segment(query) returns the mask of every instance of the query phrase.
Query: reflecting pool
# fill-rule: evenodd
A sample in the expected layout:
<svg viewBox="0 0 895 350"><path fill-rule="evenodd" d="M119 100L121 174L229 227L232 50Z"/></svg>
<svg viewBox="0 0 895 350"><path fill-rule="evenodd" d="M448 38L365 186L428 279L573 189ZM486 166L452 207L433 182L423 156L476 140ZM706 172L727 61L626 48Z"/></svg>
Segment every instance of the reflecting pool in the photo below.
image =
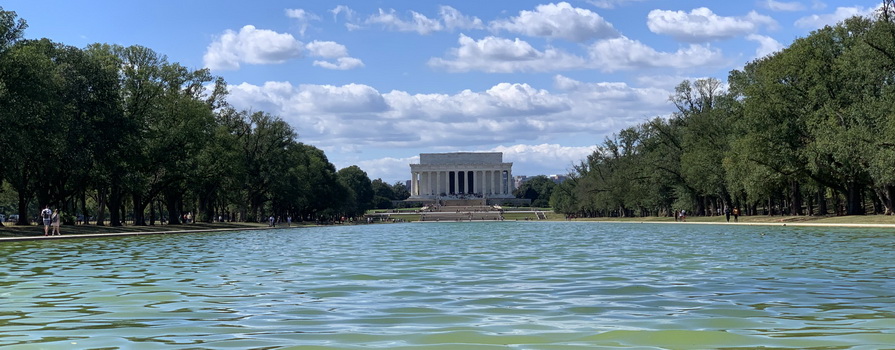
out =
<svg viewBox="0 0 895 350"><path fill-rule="evenodd" d="M485 223L421 223L305 228L280 230L37 241L0 243L0 346L48 349L95 348L153 349L162 348L216 349L267 348L335 349L356 348L425 349L759 348L881 348L895 343L895 229L808 228L719 225L630 224L569 222L489 222Z"/></svg>

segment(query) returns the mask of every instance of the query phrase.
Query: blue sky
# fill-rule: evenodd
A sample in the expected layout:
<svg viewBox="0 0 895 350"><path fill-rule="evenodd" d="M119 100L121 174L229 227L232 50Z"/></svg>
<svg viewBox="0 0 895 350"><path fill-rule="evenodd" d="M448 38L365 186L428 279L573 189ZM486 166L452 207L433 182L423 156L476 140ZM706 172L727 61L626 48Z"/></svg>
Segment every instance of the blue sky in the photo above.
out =
<svg viewBox="0 0 895 350"><path fill-rule="evenodd" d="M409 178L409 164L418 162L419 152L504 151L504 161L513 162L515 175L564 174L608 135L657 116L668 116L674 108L667 99L682 80L712 77L725 81L729 71L784 47L814 30L854 15L870 15L880 1L762 0L728 1L651 0L487 1L230 1L224 0L78 1L5 0L2 7L28 21L27 38L46 38L80 48L95 42L148 47L187 67L208 68L230 84L230 102L239 109L263 110L283 118L297 130L300 141L323 149L338 169L357 164L373 179L380 178L390 183Z"/></svg>

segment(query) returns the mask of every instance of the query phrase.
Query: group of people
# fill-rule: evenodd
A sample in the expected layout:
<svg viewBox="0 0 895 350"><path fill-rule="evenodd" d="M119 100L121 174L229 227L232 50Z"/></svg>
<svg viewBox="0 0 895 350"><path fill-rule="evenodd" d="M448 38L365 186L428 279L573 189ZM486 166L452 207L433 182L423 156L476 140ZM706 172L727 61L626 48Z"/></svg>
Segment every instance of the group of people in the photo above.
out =
<svg viewBox="0 0 895 350"><path fill-rule="evenodd" d="M281 220L280 221L280 217L275 218L271 215L268 219L268 227L275 227L279 225ZM291 227L292 222L292 218L291 216L287 216L287 227Z"/></svg>
<svg viewBox="0 0 895 350"><path fill-rule="evenodd" d="M61 235L60 228L61 221L60 214L58 209L52 210L47 206L41 211L40 216L44 225L45 236L54 235ZM50 228L52 227L52 233L50 229Z"/></svg>
<svg viewBox="0 0 895 350"><path fill-rule="evenodd" d="M734 217L734 222L738 222L738 218L740 215L740 211L738 207L732 209L728 207L729 208L725 208L725 212L726 222L730 222L731 215ZM674 215L675 221L686 222L687 213L686 210L675 210Z"/></svg>

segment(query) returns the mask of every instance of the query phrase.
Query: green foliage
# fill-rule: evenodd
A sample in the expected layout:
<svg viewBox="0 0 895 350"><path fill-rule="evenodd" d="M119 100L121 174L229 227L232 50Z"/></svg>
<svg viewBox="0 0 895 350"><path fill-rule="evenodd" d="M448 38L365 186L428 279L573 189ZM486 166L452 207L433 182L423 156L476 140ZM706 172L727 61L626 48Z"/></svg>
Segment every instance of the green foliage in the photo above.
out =
<svg viewBox="0 0 895 350"><path fill-rule="evenodd" d="M343 214L350 216L358 216L362 215L369 209L373 207L373 200L375 195L373 190L372 183L366 173L357 166L349 166L338 171L337 174L339 181L348 191L349 195L349 200L343 202Z"/></svg>
<svg viewBox="0 0 895 350"><path fill-rule="evenodd" d="M862 214L868 197L889 214L895 209L895 116L895 40L895 0L886 0L875 18L854 17L796 40L789 48L749 63L741 70L731 71L728 92L720 81L709 79L681 82L670 99L678 110L668 119L658 118L607 138L576 170L574 185L560 186L550 200L556 211L568 214L591 216L665 215L680 208L701 215L717 212L724 207L755 207L759 202L769 211L784 209L792 214L804 214L806 209L825 214L827 201L842 202L845 214ZM805 197L816 203L804 206Z"/></svg>
<svg viewBox="0 0 895 350"><path fill-rule="evenodd" d="M544 175L539 175L527 180L518 188L514 190L514 196L517 198L522 198L531 200L531 205L534 207L546 207L550 205L549 201L552 195L552 191L556 185L551 179Z"/></svg>
<svg viewBox="0 0 895 350"><path fill-rule="evenodd" d="M2 52L23 37L24 31L27 27L27 23L24 19L18 18L16 12L4 10L2 6L0 6L0 52Z"/></svg>
<svg viewBox="0 0 895 350"><path fill-rule="evenodd" d="M4 151L0 172L4 205L14 204L22 225L38 205L51 205L67 212L99 217L98 224L120 225L127 219L140 226L165 217L170 223L179 223L184 213L192 213L195 221L210 221L219 217L255 221L270 216L315 220L341 215L354 215L371 205L374 193L365 172L351 166L341 177L320 149L297 142L298 133L281 118L262 112L235 111L226 101L227 85L222 79L213 77L206 69L189 69L146 47L96 44L80 49L45 40L21 40L26 24L13 12L0 10L0 147ZM400 192L392 196L398 198L407 191ZM10 195L18 197L11 204Z"/></svg>

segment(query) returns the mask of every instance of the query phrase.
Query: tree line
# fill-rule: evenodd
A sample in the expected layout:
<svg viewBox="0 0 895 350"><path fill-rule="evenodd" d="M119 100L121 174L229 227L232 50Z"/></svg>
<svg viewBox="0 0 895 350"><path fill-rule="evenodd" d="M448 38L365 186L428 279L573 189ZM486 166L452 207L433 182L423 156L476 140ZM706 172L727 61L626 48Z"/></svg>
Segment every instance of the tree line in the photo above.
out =
<svg viewBox="0 0 895 350"><path fill-rule="evenodd" d="M127 217L137 225L155 224L159 220L180 224L185 213L191 213L199 221L226 220L259 221L271 215L298 220L323 220L361 215L383 196L395 196L403 186L378 183L379 192L373 193L373 181L356 165L337 171L321 149L299 142L297 131L280 118L261 111L237 110L227 103L227 83L204 69L192 69L168 61L166 57L146 47L96 44L80 49L47 39L27 40L23 38L27 23L13 12L0 9L0 151L0 190L14 194L18 224L26 224L44 204L63 209L67 223L73 223L75 213L96 219L96 225L121 225Z"/></svg>
<svg viewBox="0 0 895 350"><path fill-rule="evenodd" d="M872 213L892 215L895 208L895 0L886 0L872 17L852 17L833 26L827 26L793 42L788 48L748 63L744 68L730 71L727 86L716 79L683 80L669 99L677 109L669 118L658 118L624 129L605 139L596 150L572 169L569 179L553 189L549 202L555 211L569 215L592 216L666 216L679 209L698 215L714 215L730 208L739 208L744 214L789 215L865 214Z"/></svg>

